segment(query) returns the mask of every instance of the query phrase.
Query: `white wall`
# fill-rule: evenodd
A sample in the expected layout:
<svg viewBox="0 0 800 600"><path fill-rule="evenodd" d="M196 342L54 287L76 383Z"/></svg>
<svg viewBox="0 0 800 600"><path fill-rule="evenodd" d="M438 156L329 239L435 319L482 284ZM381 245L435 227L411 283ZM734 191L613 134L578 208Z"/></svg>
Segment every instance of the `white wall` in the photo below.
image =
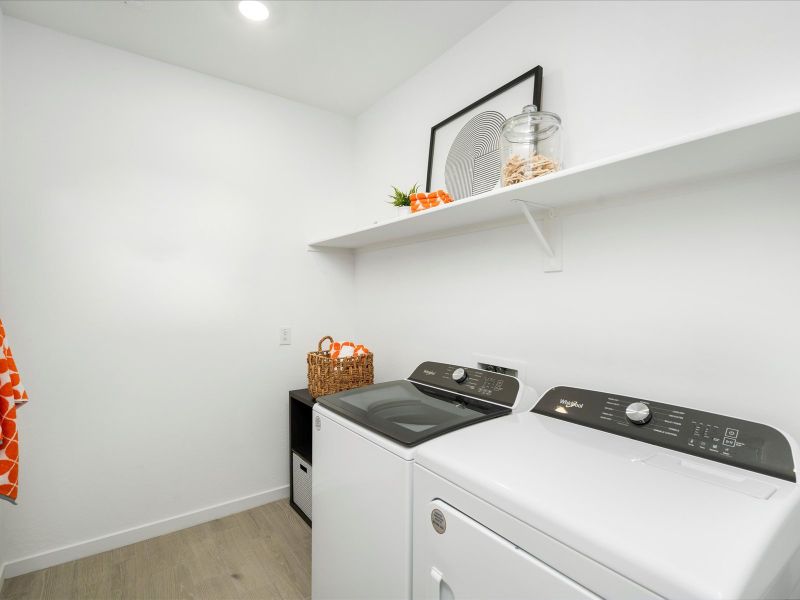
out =
<svg viewBox="0 0 800 600"><path fill-rule="evenodd" d="M7 17L3 26L4 88L0 273L3 314L31 400L21 412L21 489L18 508L4 531L14 553L5 557L9 561L191 511L288 485L288 390L305 386L305 354L323 334L350 336L353 320L347 301L333 308L325 298L350 298L353 287L352 260L306 252L305 241L329 226L350 221L344 210L352 180L353 121L199 74L61 34ZM278 347L278 327L293 327L293 346Z"/></svg>
<svg viewBox="0 0 800 600"><path fill-rule="evenodd" d="M406 376L421 358L470 362L474 351L529 361L531 382L541 391L558 384L585 386L740 415L784 427L800 439L800 412L796 400L796 366L800 297L800 207L796 200L800 177L797 167L686 189L643 203L568 216L564 221L564 272L545 275L541 269L541 255L526 224L361 254L355 263L360 337L375 350L378 379ZM430 125L538 63L544 67L544 107L564 116L567 164L577 164L800 106L800 38L796 34L800 3L559 3L513 3L359 118L357 122L357 170L362 184L360 222L390 217L382 202L388 184L424 183Z"/></svg>

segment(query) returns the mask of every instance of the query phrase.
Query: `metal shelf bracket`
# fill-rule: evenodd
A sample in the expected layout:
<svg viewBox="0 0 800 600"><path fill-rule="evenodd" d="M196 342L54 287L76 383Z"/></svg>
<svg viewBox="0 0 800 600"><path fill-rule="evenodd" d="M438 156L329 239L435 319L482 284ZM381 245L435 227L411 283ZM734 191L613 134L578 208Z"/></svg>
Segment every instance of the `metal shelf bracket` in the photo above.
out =
<svg viewBox="0 0 800 600"><path fill-rule="evenodd" d="M519 199L511 200L519 205L544 253L544 261L543 268L545 272L559 272L563 270L563 255L562 224L556 212L551 208ZM541 222L536 219L530 209L545 211L544 217L540 217Z"/></svg>

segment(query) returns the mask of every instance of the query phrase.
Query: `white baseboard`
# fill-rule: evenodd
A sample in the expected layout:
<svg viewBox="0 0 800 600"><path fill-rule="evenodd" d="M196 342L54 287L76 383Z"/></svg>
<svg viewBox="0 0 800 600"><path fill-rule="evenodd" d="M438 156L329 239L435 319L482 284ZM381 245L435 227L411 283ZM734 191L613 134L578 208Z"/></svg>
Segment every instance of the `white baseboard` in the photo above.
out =
<svg viewBox="0 0 800 600"><path fill-rule="evenodd" d="M8 562L0 566L0 587L4 577L9 578L121 547L240 512L288 497L289 486L285 485L269 490L139 526Z"/></svg>

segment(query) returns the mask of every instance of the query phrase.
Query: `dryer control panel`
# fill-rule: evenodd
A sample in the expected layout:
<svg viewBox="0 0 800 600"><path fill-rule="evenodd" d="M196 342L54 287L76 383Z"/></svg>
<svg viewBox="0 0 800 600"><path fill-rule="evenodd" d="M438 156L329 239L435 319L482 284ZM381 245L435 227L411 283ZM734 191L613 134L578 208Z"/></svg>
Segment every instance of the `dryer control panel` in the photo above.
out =
<svg viewBox="0 0 800 600"><path fill-rule="evenodd" d="M520 391L520 383L517 378L507 375L449 364L427 361L419 365L408 379L419 383L426 384L457 393L475 397L496 404L510 408L514 408Z"/></svg>
<svg viewBox="0 0 800 600"><path fill-rule="evenodd" d="M785 436L775 429L766 425L679 406L607 393L568 387L556 387L547 392L539 401L532 411L541 414L600 430L787 480L797 482L791 448Z"/></svg>

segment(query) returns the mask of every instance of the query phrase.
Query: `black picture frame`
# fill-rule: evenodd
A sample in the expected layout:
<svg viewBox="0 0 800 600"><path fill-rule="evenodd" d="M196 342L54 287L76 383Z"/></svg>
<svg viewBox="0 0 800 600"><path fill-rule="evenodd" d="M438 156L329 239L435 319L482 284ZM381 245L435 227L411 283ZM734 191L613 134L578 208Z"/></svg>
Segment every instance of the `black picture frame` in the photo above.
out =
<svg viewBox="0 0 800 600"><path fill-rule="evenodd" d="M540 111L542 108L541 101L543 77L543 68L538 65L507 83L479 99L440 122L434 125L431 129L429 144L426 184L425 188L426 192L430 192L435 145L436 131L445 126L476 108L531 78L535 78L534 81L533 94L531 103L537 106Z"/></svg>

